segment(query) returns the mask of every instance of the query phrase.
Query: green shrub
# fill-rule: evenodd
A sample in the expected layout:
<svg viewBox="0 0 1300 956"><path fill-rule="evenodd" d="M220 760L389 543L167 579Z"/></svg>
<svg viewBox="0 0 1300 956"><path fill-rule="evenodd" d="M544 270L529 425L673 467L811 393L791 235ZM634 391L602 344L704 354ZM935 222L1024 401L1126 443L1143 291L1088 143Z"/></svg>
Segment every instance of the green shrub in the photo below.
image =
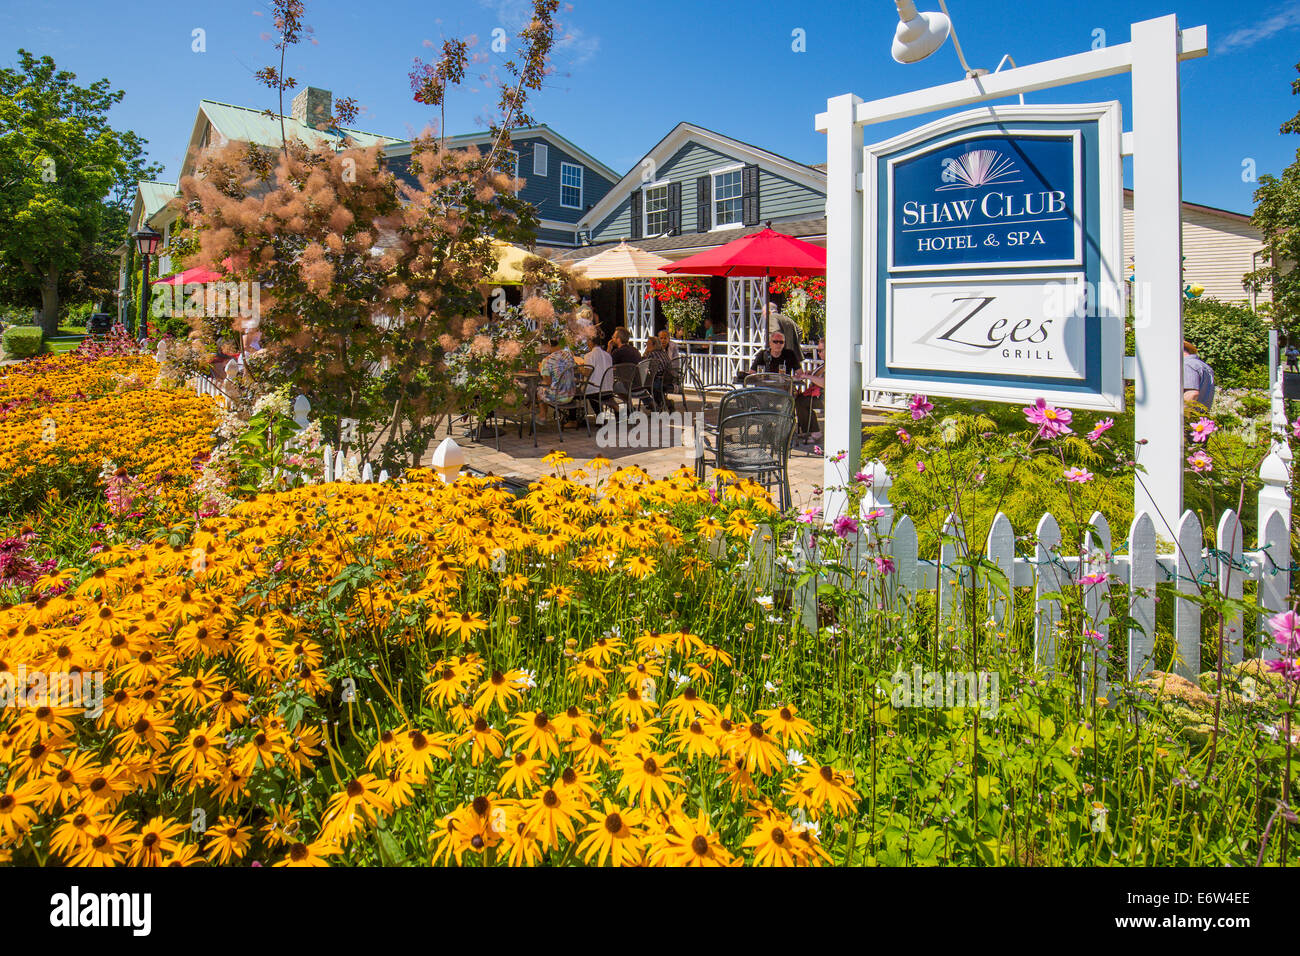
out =
<svg viewBox="0 0 1300 956"><path fill-rule="evenodd" d="M69 328L84 328L90 315L96 311L93 303L87 302L72 305L67 308L60 325Z"/></svg>
<svg viewBox="0 0 1300 956"><path fill-rule="evenodd" d="M1259 368L1267 365L1268 325L1256 314L1247 308L1210 299L1189 300L1184 306L1184 337L1197 347L1199 355L1214 369L1217 386L1221 388L1257 387L1261 384ZM1267 385L1267 373L1265 369L1262 384Z"/></svg>
<svg viewBox="0 0 1300 956"><path fill-rule="evenodd" d="M43 338L42 330L38 327L24 326L13 326L4 331L2 340L4 353L11 358L27 358L35 355L40 351Z"/></svg>

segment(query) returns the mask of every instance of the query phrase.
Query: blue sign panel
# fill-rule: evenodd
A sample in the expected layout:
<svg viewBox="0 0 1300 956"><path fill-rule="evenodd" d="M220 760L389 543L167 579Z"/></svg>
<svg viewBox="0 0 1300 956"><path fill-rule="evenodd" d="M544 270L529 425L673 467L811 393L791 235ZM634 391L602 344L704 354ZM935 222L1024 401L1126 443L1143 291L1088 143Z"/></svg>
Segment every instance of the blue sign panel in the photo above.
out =
<svg viewBox="0 0 1300 956"><path fill-rule="evenodd" d="M1076 265L1082 264L1080 151L1078 136L1070 132L1057 134L978 131L889 161L889 268L901 271Z"/></svg>

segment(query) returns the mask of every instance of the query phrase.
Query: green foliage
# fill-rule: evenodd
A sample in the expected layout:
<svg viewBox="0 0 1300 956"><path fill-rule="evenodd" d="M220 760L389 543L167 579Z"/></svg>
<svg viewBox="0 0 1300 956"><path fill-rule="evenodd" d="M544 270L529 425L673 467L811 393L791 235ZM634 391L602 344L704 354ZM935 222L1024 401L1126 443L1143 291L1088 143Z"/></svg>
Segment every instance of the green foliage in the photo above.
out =
<svg viewBox="0 0 1300 956"><path fill-rule="evenodd" d="M1186 302L1184 309L1184 337L1197 347L1199 355L1214 369L1217 387L1222 388L1267 386L1268 325L1250 309L1210 299L1198 299Z"/></svg>
<svg viewBox="0 0 1300 956"><path fill-rule="evenodd" d="M1251 222L1265 238L1264 249L1268 255L1267 265L1245 276L1247 288L1271 292L1276 324L1294 338L1300 331L1300 269L1289 268L1300 259L1300 150L1296 150L1296 160L1277 177L1270 174L1261 174L1254 198L1256 206ZM1280 127L1282 133L1300 133L1300 111ZM1300 79L1292 82L1292 94L1300 94Z"/></svg>
<svg viewBox="0 0 1300 956"><path fill-rule="evenodd" d="M0 184L0 300L42 307L42 325L48 333L56 329L63 297L106 298L114 290L116 258L111 251L122 239L136 182L154 176L160 168L144 162L144 141L133 133L114 130L108 123L108 113L125 95L111 89L106 78L85 87L76 85L74 73L57 70L53 60L19 50L19 67L0 72Z"/></svg>
<svg viewBox="0 0 1300 956"><path fill-rule="evenodd" d="M945 400L930 418L915 423L907 412L895 415L888 424L870 428L864 433L863 460L878 458L886 464L894 480L890 499L916 522L922 553L933 554L939 546L939 532L946 515L959 510L966 517L970 541L984 541L996 511L1006 514L1019 535L1031 533L1046 510L1055 515L1067 539L1082 531L1093 511L1101 511L1116 530L1132 521L1133 478L1129 468L1114 476L1102 473L1100 467L1108 462L1125 465L1119 450L1133 447L1133 416L1114 416L1115 426L1106 435L1113 450L1100 451L1077 434L1058 442L1059 456L1027 455L1023 447L1033 434L1019 406ZM1084 467L1097 475L1088 485L1069 485L1062 478L1065 467ZM1075 433L1085 433L1105 415L1091 413L1088 419L1076 418ZM896 433L901 428L912 437L905 443ZM959 499L949 489L961 487ZM923 446L939 451L920 452Z"/></svg>
<svg viewBox="0 0 1300 956"><path fill-rule="evenodd" d="M973 541L984 541L996 510L1005 513L1018 535L1030 535L1045 511L1057 518L1066 541L1083 532L1093 511L1101 511L1119 542L1133 520L1134 468L1129 462L1134 446L1133 395L1130 387L1125 414L1079 413L1074 418L1074 435L1055 441L1055 456L1026 455L1023 446L1033 432L1019 406L944 399L929 418L917 423L905 412L864 431L863 460L883 460L892 475L891 502L915 521L923 555L937 552L943 518L961 508ZM1248 504L1259 488L1258 470L1269 449L1268 400L1262 393L1222 390L1215 403L1218 429L1204 446L1215 462L1213 471L1188 477L1184 484L1185 506L1198 514L1205 528L1213 528L1224 508L1239 510L1248 539L1253 535L1257 516ZM1096 447L1082 437L1104 417L1115 423ZM1087 484L1067 484L1062 473L1069 467L1084 467L1095 475ZM903 428L912 438L904 443L896 432ZM1170 539L1170 531L1160 528L1157 534ZM954 497L953 487L960 487L959 500Z"/></svg>
<svg viewBox="0 0 1300 956"><path fill-rule="evenodd" d="M44 336L40 327L24 327L14 326L6 329L2 335L3 349L7 357L16 358L26 358L39 354Z"/></svg>

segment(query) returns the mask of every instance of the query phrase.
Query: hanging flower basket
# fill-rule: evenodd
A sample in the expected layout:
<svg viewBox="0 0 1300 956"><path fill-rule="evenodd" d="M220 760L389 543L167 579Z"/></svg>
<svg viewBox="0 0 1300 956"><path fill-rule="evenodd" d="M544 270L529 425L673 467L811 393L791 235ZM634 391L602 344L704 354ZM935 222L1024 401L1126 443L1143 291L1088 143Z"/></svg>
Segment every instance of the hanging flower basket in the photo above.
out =
<svg viewBox="0 0 1300 956"><path fill-rule="evenodd" d="M668 322L670 335L675 338L694 337L701 332L708 309L707 302L711 294L707 284L695 279L651 279L651 292L645 297L657 300Z"/></svg>

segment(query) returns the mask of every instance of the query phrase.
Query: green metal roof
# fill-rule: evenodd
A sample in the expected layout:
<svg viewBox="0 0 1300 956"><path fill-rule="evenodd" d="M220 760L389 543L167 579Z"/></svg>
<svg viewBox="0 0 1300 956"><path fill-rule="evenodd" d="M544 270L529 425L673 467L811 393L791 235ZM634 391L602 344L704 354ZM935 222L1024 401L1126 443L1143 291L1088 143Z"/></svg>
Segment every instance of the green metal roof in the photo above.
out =
<svg viewBox="0 0 1300 956"><path fill-rule="evenodd" d="M142 218L146 221L176 196L177 187L176 183L167 183L148 181L138 182L139 196L142 206Z"/></svg>
<svg viewBox="0 0 1300 956"><path fill-rule="evenodd" d="M228 139L255 143L261 145L279 145L281 141L281 126L279 117L258 110L204 99L199 106L218 131ZM291 138L295 137L310 145L338 142L338 136L316 130L289 116L284 116L284 134ZM349 129L343 129L359 147L367 147L377 144L385 145L404 141L398 138Z"/></svg>

